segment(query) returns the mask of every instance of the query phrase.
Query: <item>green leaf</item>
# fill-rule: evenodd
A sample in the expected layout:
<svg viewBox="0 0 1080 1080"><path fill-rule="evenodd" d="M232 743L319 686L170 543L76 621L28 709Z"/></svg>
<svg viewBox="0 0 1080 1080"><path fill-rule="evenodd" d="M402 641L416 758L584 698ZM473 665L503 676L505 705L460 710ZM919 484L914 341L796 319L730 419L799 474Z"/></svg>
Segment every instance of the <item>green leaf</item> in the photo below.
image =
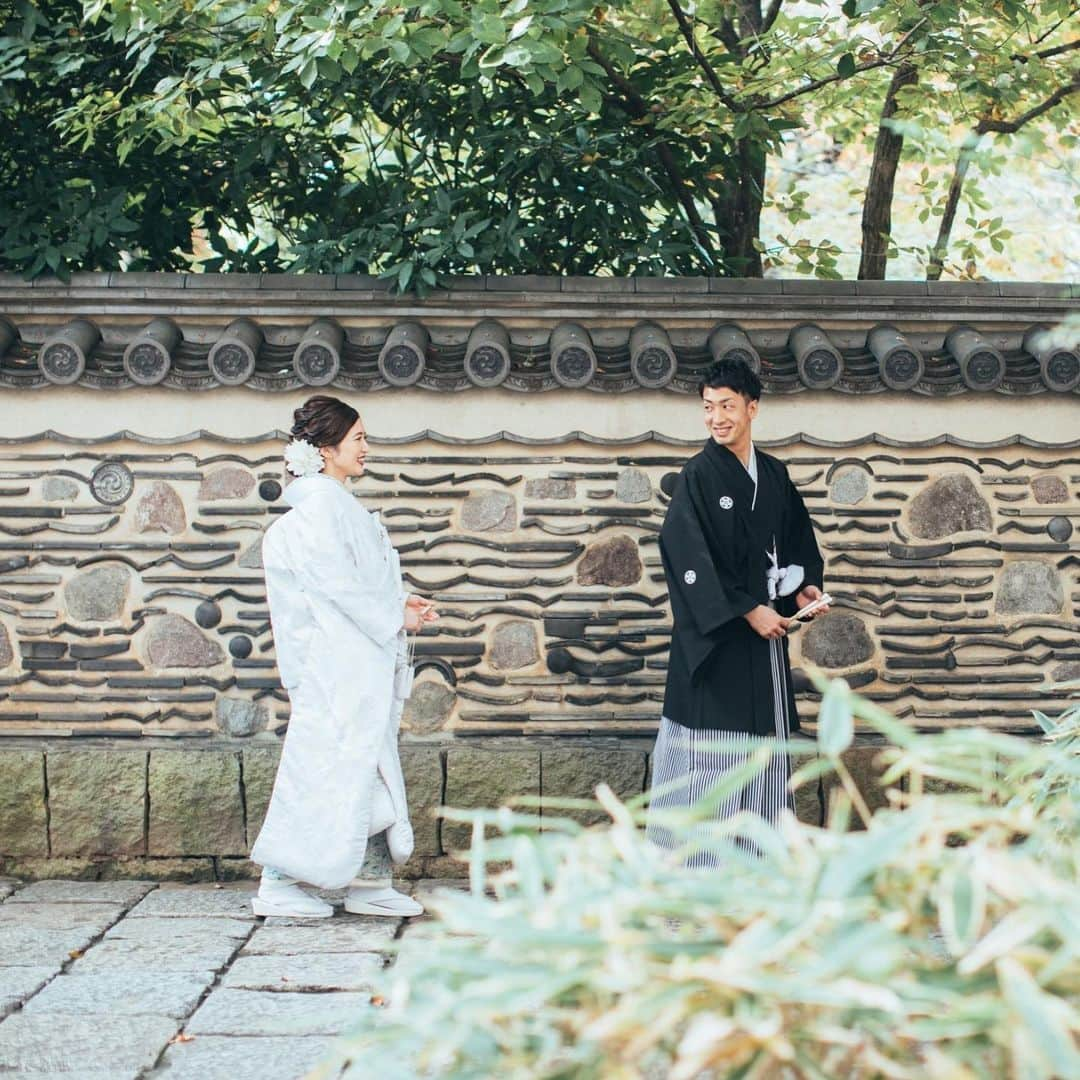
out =
<svg viewBox="0 0 1080 1080"><path fill-rule="evenodd" d="M590 81L589 83L583 83L579 90L579 98L583 107L590 113L599 113L602 106L602 99L600 93Z"/></svg>
<svg viewBox="0 0 1080 1080"><path fill-rule="evenodd" d="M831 758L837 758L850 747L854 736L853 713L850 698L850 689L842 679L833 679L828 685L821 702L818 717L818 741L821 752Z"/></svg>
<svg viewBox="0 0 1080 1080"><path fill-rule="evenodd" d="M842 78L849 78L856 73L856 61L854 55L850 53L845 53L839 59L837 65L837 73Z"/></svg>

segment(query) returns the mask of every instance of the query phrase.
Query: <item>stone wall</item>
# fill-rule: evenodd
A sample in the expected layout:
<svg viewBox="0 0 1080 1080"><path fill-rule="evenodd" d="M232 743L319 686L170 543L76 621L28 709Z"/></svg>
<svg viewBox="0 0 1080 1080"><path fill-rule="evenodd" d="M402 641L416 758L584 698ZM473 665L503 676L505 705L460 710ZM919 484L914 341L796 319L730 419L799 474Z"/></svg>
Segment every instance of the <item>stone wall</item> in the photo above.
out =
<svg viewBox="0 0 1080 1080"><path fill-rule="evenodd" d="M227 877L249 872L245 855L261 820L288 716L288 698L278 684L259 560L260 533L281 511L280 442L262 438L237 444L202 436L155 446L128 438L84 446L51 439L11 443L0 452L0 526L5 532L0 578L0 872ZM585 795L603 779L624 795L641 792L662 695L671 618L655 543L671 481L692 447L655 437L619 445L579 438L538 444L506 439L476 446L425 437L375 446L356 495L384 513L411 587L438 600L444 621L416 641L420 675L405 717L405 762L417 816L418 854L408 871L426 876L449 872L448 853L465 842L461 826L435 821L436 805L487 805L516 794ZM985 450L876 441L836 449L804 437L777 447L815 518L837 611L793 638L792 656L837 672L919 728L972 723L1008 730L1034 730L1029 710L1059 711L1068 695L1062 681L1080 676L1077 511L1080 454L1016 443ZM820 820L821 792L804 795L801 812ZM812 734L815 697L804 685L801 707Z"/></svg>
<svg viewBox="0 0 1080 1080"><path fill-rule="evenodd" d="M515 386L466 389L436 348L428 386L336 391L352 398L374 436L367 477L354 486L364 504L382 511L412 589L434 597L444 618L417 641L418 683L405 718L403 754L413 801L418 850L407 872L424 876L460 872L450 854L467 841L461 825L438 821L441 805L493 805L516 795L587 795L601 781L630 796L646 784L648 754L660 710L671 622L656 543L672 480L699 444L699 406L684 376L665 389L646 389L622 373L627 328L670 301L678 364L702 362L714 322L741 305L772 380L755 431L760 443L784 458L812 513L826 558L827 585L838 603L828 617L792 638L792 658L841 675L914 726L975 725L1032 732L1031 709L1059 712L1080 672L1080 416L1077 391L1049 391L1027 357L1008 351L1009 380L999 394L964 388L946 356L919 393L886 391L870 374L853 289L834 296L763 292L760 312L747 307L748 295L664 295L662 289L645 305L612 291L609 309L592 308L597 382L530 394L550 326L570 314L587 319L582 298L561 296L544 307L523 294L455 311L444 296L427 306L454 334L502 304L521 324L515 329ZM262 532L284 510L281 429L309 389L258 392L252 385L203 387L207 343L221 333L223 294L191 300L185 342L202 334L202 354L179 352L173 376L181 382L119 391L124 376L115 339L94 354L93 380L32 391L43 383L24 341L3 362L4 431L0 432L0 875L234 877L251 871L245 856L264 812L289 711L277 678L259 552ZM845 348L844 380L831 391L798 382L813 371L799 371L784 346L794 319L813 317ZM1017 349L1041 304L1057 304L1034 289L1029 299L983 297L976 312L1002 350ZM880 319L891 303L936 349L970 298L946 293L948 319L924 307L932 297L877 292L869 318ZM97 302L93 290L42 288L40 305L24 299L20 328L89 313ZM260 390L300 378L282 359L302 329L267 330ZM256 314L298 321L307 293L252 292ZM872 804L887 797L876 781L871 742L852 751L852 767ZM174 314L126 291L116 318L131 328L149 314ZM800 814L820 822L830 795L827 783L799 795ZM318 313L365 325L380 316L319 300ZM800 673L800 709L813 736L816 698ZM381 308L415 317L419 301L380 299Z"/></svg>
<svg viewBox="0 0 1080 1080"><path fill-rule="evenodd" d="M205 436L154 446L128 438L79 447L41 439L0 448L2 557L0 625L0 732L5 738L274 739L288 723L288 700L278 681L259 553L262 530L284 511L279 442L264 437L237 444ZM671 622L656 540L676 471L695 447L656 437L617 444L576 438L539 444L508 439L476 445L427 437L375 447L355 494L381 513L400 552L408 586L438 601L444 620L415 643L420 678L404 722L411 737L651 734L660 708ZM972 722L1005 729L1033 729L1029 709L1055 710L1066 698L1060 683L1077 669L1077 491L1080 456L1017 443L989 450L867 442L838 449L804 437L777 446L813 514L838 609L794 638L792 655L837 672L917 726Z"/></svg>

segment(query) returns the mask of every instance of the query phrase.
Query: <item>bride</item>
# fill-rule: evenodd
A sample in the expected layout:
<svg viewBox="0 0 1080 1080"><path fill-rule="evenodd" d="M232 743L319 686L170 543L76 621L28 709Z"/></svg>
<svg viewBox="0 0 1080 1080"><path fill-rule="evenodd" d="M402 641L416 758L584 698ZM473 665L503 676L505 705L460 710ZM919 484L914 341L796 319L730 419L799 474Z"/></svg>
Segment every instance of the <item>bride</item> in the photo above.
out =
<svg viewBox="0 0 1080 1080"><path fill-rule="evenodd" d="M368 447L364 426L356 410L336 398L315 395L296 410L285 465L296 477L283 496L292 509L265 532L263 559L279 672L291 699L291 717L268 811L250 857L264 868L253 906L256 916L329 917L334 908L300 888L298 881L329 889L350 886L344 905L348 912L401 917L422 914L422 905L392 888L391 868L408 859L414 847L397 744L399 721L412 683L405 636L438 618L430 602L404 593L398 556L379 517L363 508L344 483L363 474Z"/></svg>

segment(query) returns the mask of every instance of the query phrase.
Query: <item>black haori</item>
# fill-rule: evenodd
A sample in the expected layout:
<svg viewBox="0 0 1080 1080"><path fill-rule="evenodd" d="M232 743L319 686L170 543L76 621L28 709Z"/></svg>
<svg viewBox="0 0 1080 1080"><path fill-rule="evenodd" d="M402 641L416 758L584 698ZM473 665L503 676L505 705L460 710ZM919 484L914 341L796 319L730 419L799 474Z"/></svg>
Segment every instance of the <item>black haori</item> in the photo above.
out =
<svg viewBox="0 0 1080 1080"><path fill-rule="evenodd" d="M659 542L675 620L663 715L653 758L653 788L661 789L650 809L687 808L713 788L730 770L742 767L757 746L773 746L799 728L785 639L768 641L756 633L742 616L759 604L774 606L783 614L794 614L795 597L769 598L770 551L781 565L797 564L804 570L804 585L822 586L823 563L805 506L781 461L754 449L750 472L734 454L712 441L684 467L665 520ZM777 748L764 769L723 802L717 813L722 819L746 810L771 822L793 803L788 788L790 769L787 754ZM718 859L716 848L706 845L689 859L691 865L713 865ZM649 834L666 847L671 841L666 831L651 819Z"/></svg>

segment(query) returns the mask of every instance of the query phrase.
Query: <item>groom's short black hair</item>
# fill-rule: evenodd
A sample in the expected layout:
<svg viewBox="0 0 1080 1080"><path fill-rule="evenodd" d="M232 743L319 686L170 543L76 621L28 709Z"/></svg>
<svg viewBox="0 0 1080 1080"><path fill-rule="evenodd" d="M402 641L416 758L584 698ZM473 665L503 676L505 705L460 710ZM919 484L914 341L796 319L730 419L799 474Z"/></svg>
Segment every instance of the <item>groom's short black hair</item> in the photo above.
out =
<svg viewBox="0 0 1080 1080"><path fill-rule="evenodd" d="M762 384L758 376L746 362L735 358L722 358L709 366L704 372L698 387L699 396L703 397L705 388L729 388L740 394L749 401L759 400L762 393Z"/></svg>

